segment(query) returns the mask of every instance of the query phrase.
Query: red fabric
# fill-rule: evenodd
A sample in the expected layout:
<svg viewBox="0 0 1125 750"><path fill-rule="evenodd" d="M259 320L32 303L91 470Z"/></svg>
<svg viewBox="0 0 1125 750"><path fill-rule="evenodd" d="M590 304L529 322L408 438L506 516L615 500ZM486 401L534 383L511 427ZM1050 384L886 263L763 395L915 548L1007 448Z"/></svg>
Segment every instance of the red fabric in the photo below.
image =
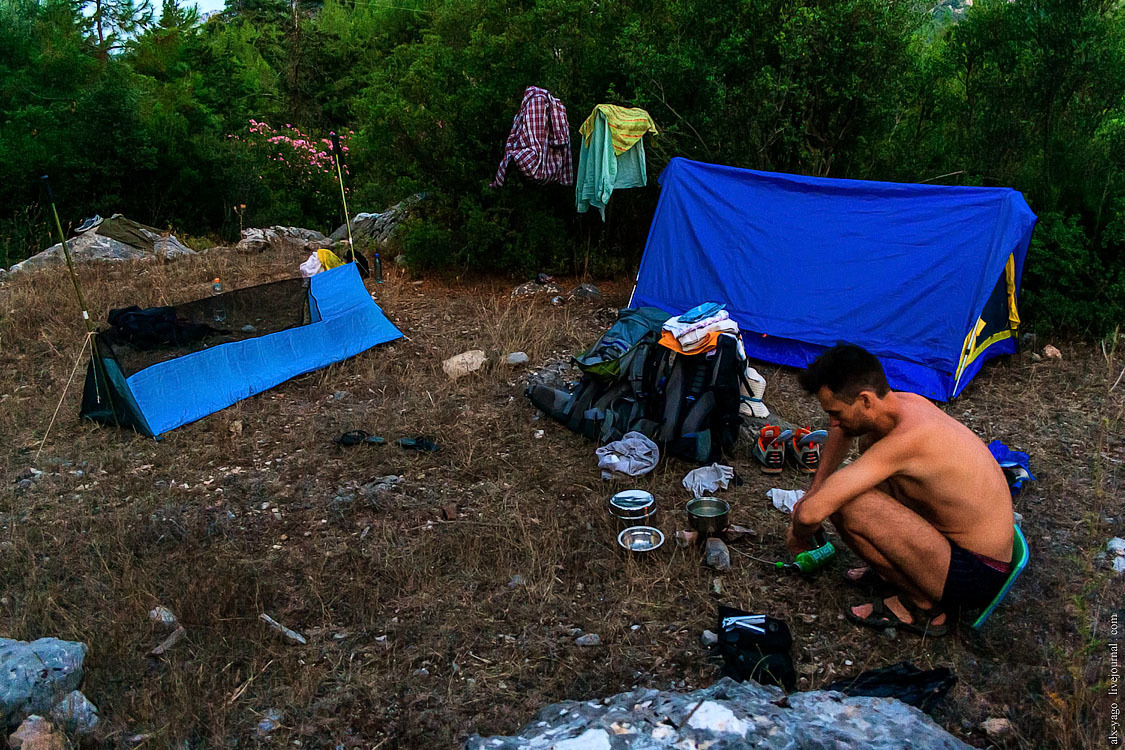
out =
<svg viewBox="0 0 1125 750"><path fill-rule="evenodd" d="M521 106L513 121L512 128L506 142L504 154L491 187L498 187L504 184L510 161L514 161L520 172L530 180L542 184L557 182L563 185L574 185L574 169L570 141L570 134L565 106L546 90L530 85L525 91Z"/></svg>

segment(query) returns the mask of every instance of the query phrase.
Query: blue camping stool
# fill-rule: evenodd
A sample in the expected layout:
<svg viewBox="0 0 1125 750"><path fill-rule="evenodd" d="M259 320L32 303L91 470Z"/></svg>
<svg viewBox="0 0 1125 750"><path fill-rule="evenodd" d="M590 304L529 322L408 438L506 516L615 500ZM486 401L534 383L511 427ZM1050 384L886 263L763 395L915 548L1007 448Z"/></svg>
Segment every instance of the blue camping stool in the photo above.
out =
<svg viewBox="0 0 1125 750"><path fill-rule="evenodd" d="M1018 524L1014 529L1014 540L1013 545L1012 568L1004 585L996 596L972 624L973 629L980 630L984 624L1007 595L1027 565L1030 555L1026 540Z"/></svg>

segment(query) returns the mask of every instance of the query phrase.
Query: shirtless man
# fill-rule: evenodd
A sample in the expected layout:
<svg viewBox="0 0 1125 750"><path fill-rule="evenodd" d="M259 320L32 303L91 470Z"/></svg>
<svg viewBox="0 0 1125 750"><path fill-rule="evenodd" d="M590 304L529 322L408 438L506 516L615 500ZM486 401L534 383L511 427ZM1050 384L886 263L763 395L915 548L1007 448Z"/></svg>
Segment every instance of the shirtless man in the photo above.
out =
<svg viewBox="0 0 1125 750"><path fill-rule="evenodd" d="M870 567L848 570L847 578L855 583L877 577L899 589L899 594L849 608L849 620L878 629L896 627L937 637L947 631L947 609L985 607L1001 589L1009 572L1013 547L1013 506L1003 472L983 442L970 430L919 395L890 391L880 362L859 346L840 344L819 356L799 378L802 388L816 396L830 419L829 435L823 447L819 469L805 497L795 506L786 544L793 554L816 547L813 537L829 519L845 542ZM854 438L860 438L861 457L840 469Z"/></svg>

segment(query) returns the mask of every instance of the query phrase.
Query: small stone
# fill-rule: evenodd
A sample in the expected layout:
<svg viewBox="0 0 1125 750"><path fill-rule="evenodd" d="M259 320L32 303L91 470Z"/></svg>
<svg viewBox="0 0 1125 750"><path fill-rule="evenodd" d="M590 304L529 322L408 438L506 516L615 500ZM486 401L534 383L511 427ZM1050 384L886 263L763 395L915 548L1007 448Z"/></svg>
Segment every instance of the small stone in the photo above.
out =
<svg viewBox="0 0 1125 750"><path fill-rule="evenodd" d="M997 740L1001 739L1011 734L1013 728L1010 721L1005 718L990 718L981 723L981 728L990 739Z"/></svg>
<svg viewBox="0 0 1125 750"><path fill-rule="evenodd" d="M238 435L242 434L243 428L243 422L240 420L234 420L230 425L228 429L231 435Z"/></svg>
<svg viewBox="0 0 1125 750"><path fill-rule="evenodd" d="M243 332L248 333L256 333L257 331L256 327L250 324L248 324L239 329Z"/></svg>
<svg viewBox="0 0 1125 750"><path fill-rule="evenodd" d="M1055 359L1062 360L1062 355L1059 349L1052 345L1046 345L1043 350L1043 355L1049 359Z"/></svg>
<svg viewBox="0 0 1125 750"><path fill-rule="evenodd" d="M545 436L545 431L541 429L535 431L534 436L535 439L543 439Z"/></svg>
<svg viewBox="0 0 1125 750"><path fill-rule="evenodd" d="M731 524L723 532L723 537L726 542L732 543L746 537L754 534L753 530L747 527Z"/></svg>
<svg viewBox="0 0 1125 750"><path fill-rule="evenodd" d="M709 629L705 629L702 633L701 638L701 642L703 646L708 647L715 646L718 642L718 635Z"/></svg>
<svg viewBox="0 0 1125 750"><path fill-rule="evenodd" d="M257 725L257 731L259 735L266 735L278 728L281 724L283 718L283 714L279 709L271 708L266 711L263 718Z"/></svg>
<svg viewBox="0 0 1125 750"><path fill-rule="evenodd" d="M450 503L442 508L442 517L447 521L455 521L458 517L457 507L455 503Z"/></svg>
<svg viewBox="0 0 1125 750"><path fill-rule="evenodd" d="M24 491L30 489L34 483L31 479L20 479L16 484L17 490Z"/></svg>
<svg viewBox="0 0 1125 750"><path fill-rule="evenodd" d="M66 750L68 744L64 735L58 731L50 721L38 715L32 714L23 721L18 728L8 739L8 747L14 750Z"/></svg>
<svg viewBox="0 0 1125 750"><path fill-rule="evenodd" d="M487 357L484 351L479 349L467 351L443 361L442 368L450 379L456 379L481 369L487 361Z"/></svg>
<svg viewBox="0 0 1125 750"><path fill-rule="evenodd" d="M598 287L593 284L587 283L582 283L569 292L569 297L573 299L578 299L592 301L600 300L602 295Z"/></svg>
<svg viewBox="0 0 1125 750"><path fill-rule="evenodd" d="M730 555L729 550L724 542L720 539L712 537L707 539L706 544L704 558L704 564L719 571L729 571L731 568Z"/></svg>
<svg viewBox="0 0 1125 750"><path fill-rule="evenodd" d="M890 627L882 630L881 635L888 640L895 640L897 637L897 631L895 627Z"/></svg>
<svg viewBox="0 0 1125 750"><path fill-rule="evenodd" d="M519 574L514 574L511 578L507 585L509 589L514 589L520 586L526 585L526 580L523 576Z"/></svg>
<svg viewBox="0 0 1125 750"><path fill-rule="evenodd" d="M99 722L98 710L80 691L75 690L62 699L50 712L50 718L63 730L72 734L85 735L92 733Z"/></svg>
<svg viewBox="0 0 1125 750"><path fill-rule="evenodd" d="M594 633L590 633L579 636L575 640L575 644L584 647L592 647L601 645L600 635Z"/></svg>
<svg viewBox="0 0 1125 750"><path fill-rule="evenodd" d="M172 611L163 606L158 605L148 613L148 617L153 623L168 627L172 627L177 623L177 619Z"/></svg>
<svg viewBox="0 0 1125 750"><path fill-rule="evenodd" d="M430 672L425 667L416 669L412 673L412 675L418 677L426 677L430 675Z"/></svg>
<svg viewBox="0 0 1125 750"><path fill-rule="evenodd" d="M711 593L717 596L722 594L722 580L717 577L712 579L711 589Z"/></svg>
<svg viewBox="0 0 1125 750"><path fill-rule="evenodd" d="M341 390L334 392L333 397L334 400L342 400L348 397L351 394L345 390Z"/></svg>
<svg viewBox="0 0 1125 750"><path fill-rule="evenodd" d="M521 351L508 354L506 358L506 363L511 366L516 366L529 363L529 356L525 353Z"/></svg>

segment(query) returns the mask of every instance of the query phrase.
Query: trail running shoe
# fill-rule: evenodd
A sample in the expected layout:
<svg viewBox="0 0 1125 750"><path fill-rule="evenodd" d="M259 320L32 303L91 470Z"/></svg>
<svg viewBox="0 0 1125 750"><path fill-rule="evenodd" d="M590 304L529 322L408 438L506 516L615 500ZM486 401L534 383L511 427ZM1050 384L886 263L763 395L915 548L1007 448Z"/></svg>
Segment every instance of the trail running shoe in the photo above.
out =
<svg viewBox="0 0 1125 750"><path fill-rule="evenodd" d="M786 443L786 448L789 457L800 473L814 474L819 466L821 445L827 437L827 432L823 430L812 431L808 428L801 427L795 430L792 437Z"/></svg>
<svg viewBox="0 0 1125 750"><path fill-rule="evenodd" d="M761 472L769 474L776 474L782 472L785 460L785 441L793 435L792 430L783 431L779 425L766 425L761 428L753 447L753 455L761 463Z"/></svg>
<svg viewBox="0 0 1125 750"><path fill-rule="evenodd" d="M94 228L102 223L102 218L96 214L95 215L84 220L83 223L74 230L76 234L82 234Z"/></svg>

